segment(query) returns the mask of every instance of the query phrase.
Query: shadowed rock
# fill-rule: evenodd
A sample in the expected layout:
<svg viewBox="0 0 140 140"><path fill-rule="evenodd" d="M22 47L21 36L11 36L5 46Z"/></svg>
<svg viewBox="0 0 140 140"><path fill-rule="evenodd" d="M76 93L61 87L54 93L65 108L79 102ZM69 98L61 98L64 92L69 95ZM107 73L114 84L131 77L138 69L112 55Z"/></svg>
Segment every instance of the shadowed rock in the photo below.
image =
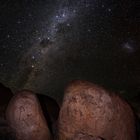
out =
<svg viewBox="0 0 140 140"><path fill-rule="evenodd" d="M4 119L5 117L5 112L8 104L13 95L12 91L8 88L6 87L1 83L0 84L0 118Z"/></svg>
<svg viewBox="0 0 140 140"><path fill-rule="evenodd" d="M136 130L137 133L137 136L138 140L140 140L140 118L137 117L136 121L137 120L136 124L137 128L137 132Z"/></svg>
<svg viewBox="0 0 140 140"><path fill-rule="evenodd" d="M41 105L43 112L44 115L48 123L48 126L52 134L55 135L56 131L56 123L58 119L59 114L59 110L60 110L59 106L56 101L52 98L46 95L37 94L38 99Z"/></svg>
<svg viewBox="0 0 140 140"><path fill-rule="evenodd" d="M59 131L58 136L59 140L70 140L78 133L88 134L89 135L94 137L99 136L105 139L106 140L135 140L136 136L135 131L136 131L135 124L135 118L133 112L131 108L125 101L115 94L109 92L103 88L88 82L82 81L76 81L72 83L66 88L64 99L60 112L58 124L58 129Z"/></svg>
<svg viewBox="0 0 140 140"><path fill-rule="evenodd" d="M11 129L7 123L7 121L5 119L6 108L7 108L9 102L13 95L12 91L8 88L6 87L1 83L0 84L0 140L14 140L14 134Z"/></svg>
<svg viewBox="0 0 140 140"><path fill-rule="evenodd" d="M0 123L0 140L16 140L15 135L15 134L12 130L10 126L9 126L5 120L1 120Z"/></svg>
<svg viewBox="0 0 140 140"><path fill-rule="evenodd" d="M6 114L6 117L11 128L12 128L16 135L16 140L50 140L51 138L51 137L47 122L45 119L44 115L39 102L36 96L36 95L29 91L25 91L22 91L15 95L11 100L8 106Z"/></svg>

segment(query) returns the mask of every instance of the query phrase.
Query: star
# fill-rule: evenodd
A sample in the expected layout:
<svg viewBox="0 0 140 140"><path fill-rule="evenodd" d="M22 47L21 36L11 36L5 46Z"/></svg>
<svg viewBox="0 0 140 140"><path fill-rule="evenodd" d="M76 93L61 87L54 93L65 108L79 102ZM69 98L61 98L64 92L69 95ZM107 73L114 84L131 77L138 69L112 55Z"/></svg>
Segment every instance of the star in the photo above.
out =
<svg viewBox="0 0 140 140"><path fill-rule="evenodd" d="M10 38L10 35L8 33L7 38Z"/></svg>
<svg viewBox="0 0 140 140"><path fill-rule="evenodd" d="M35 58L35 56L32 56L33 61Z"/></svg>
<svg viewBox="0 0 140 140"><path fill-rule="evenodd" d="M71 26L70 23L65 24L69 27Z"/></svg>
<svg viewBox="0 0 140 140"><path fill-rule="evenodd" d="M19 20L16 22L19 24L21 24L21 21Z"/></svg>
<svg viewBox="0 0 140 140"><path fill-rule="evenodd" d="M111 8L108 8L108 11L111 12L112 11Z"/></svg>
<svg viewBox="0 0 140 140"><path fill-rule="evenodd" d="M22 48L23 46L21 44L17 47Z"/></svg>
<svg viewBox="0 0 140 140"><path fill-rule="evenodd" d="M35 68L35 66L33 65L30 66L33 68Z"/></svg>

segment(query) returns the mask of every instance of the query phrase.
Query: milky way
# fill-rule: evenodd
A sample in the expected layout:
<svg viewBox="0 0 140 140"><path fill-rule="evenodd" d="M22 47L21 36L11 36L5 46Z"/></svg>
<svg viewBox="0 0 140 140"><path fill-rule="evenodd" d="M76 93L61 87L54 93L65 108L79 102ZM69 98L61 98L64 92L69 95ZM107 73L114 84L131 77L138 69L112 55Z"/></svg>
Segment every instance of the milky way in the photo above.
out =
<svg viewBox="0 0 140 140"><path fill-rule="evenodd" d="M27 88L43 94L48 94L52 96L62 97L64 88L69 81L76 79L82 79L91 81L108 87L121 93L125 94L125 92L134 90L135 88L137 94L139 90L140 75L139 54L140 54L139 43L140 36L139 15L137 4L131 1L124 2L123 0L119 2L114 0L110 1L102 0L56 0L38 1L38 2L31 0L30 2L24 1L20 2L15 0L12 2L8 1L1 1L0 32L1 30L0 41L0 81L8 85L14 90L18 90L23 88Z"/></svg>
<svg viewBox="0 0 140 140"><path fill-rule="evenodd" d="M22 79L23 74L26 78L24 84L23 83L22 88L32 89L37 91L40 92L44 89L47 83L49 82L48 79L51 80L51 75L52 77L55 72L50 67L51 62L54 65L56 63L55 58L58 57L63 57L63 54L61 54L64 50L65 49L61 47L64 41L64 36L67 36L68 33L66 28L71 28L71 21L77 16L76 14L78 11L78 9L74 7L74 8L69 6L69 7L64 5L64 2L63 5L61 3L58 7L58 9L54 10L53 14L50 19L50 25L44 28L43 36L39 38L40 42L37 44L35 44L27 50L28 51L24 54L19 63L19 68L18 75L21 75L21 77L18 76L18 80ZM41 85L37 83L42 83Z"/></svg>

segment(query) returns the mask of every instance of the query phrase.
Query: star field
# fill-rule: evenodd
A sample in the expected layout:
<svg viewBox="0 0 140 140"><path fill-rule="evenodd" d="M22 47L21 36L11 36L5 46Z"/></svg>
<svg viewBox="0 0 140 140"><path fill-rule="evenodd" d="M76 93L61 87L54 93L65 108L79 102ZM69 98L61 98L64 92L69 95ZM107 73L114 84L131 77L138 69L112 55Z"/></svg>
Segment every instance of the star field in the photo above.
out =
<svg viewBox="0 0 140 140"><path fill-rule="evenodd" d="M139 83L140 85L140 47L140 20L139 3L131 0L124 1L110 0L112 1L102 0L42 0L36 1L32 0L28 1L25 0L21 1L13 0L15 1L3 0L0 3L0 77L0 81L5 83L15 90L25 88L36 90L37 92L49 94L53 96L61 96L57 93L63 91L63 87L70 81L74 79L82 79L92 81L118 91L123 94L126 92L136 90L137 95L140 89ZM131 93L128 95L132 96Z"/></svg>

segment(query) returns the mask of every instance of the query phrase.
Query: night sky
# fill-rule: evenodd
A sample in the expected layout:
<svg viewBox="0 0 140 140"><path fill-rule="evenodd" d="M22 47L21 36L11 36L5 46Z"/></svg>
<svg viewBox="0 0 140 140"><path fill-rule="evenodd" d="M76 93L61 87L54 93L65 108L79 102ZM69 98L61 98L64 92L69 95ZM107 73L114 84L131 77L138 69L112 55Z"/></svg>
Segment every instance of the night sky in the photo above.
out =
<svg viewBox="0 0 140 140"><path fill-rule="evenodd" d="M116 91L127 98L135 96L140 93L140 2L133 0L37 0L1 0L0 3L0 81L14 90L18 90L24 88L33 90L39 93L55 96L58 100L62 97L64 88L68 83L70 81L76 79L87 80L104 86L114 91Z"/></svg>

